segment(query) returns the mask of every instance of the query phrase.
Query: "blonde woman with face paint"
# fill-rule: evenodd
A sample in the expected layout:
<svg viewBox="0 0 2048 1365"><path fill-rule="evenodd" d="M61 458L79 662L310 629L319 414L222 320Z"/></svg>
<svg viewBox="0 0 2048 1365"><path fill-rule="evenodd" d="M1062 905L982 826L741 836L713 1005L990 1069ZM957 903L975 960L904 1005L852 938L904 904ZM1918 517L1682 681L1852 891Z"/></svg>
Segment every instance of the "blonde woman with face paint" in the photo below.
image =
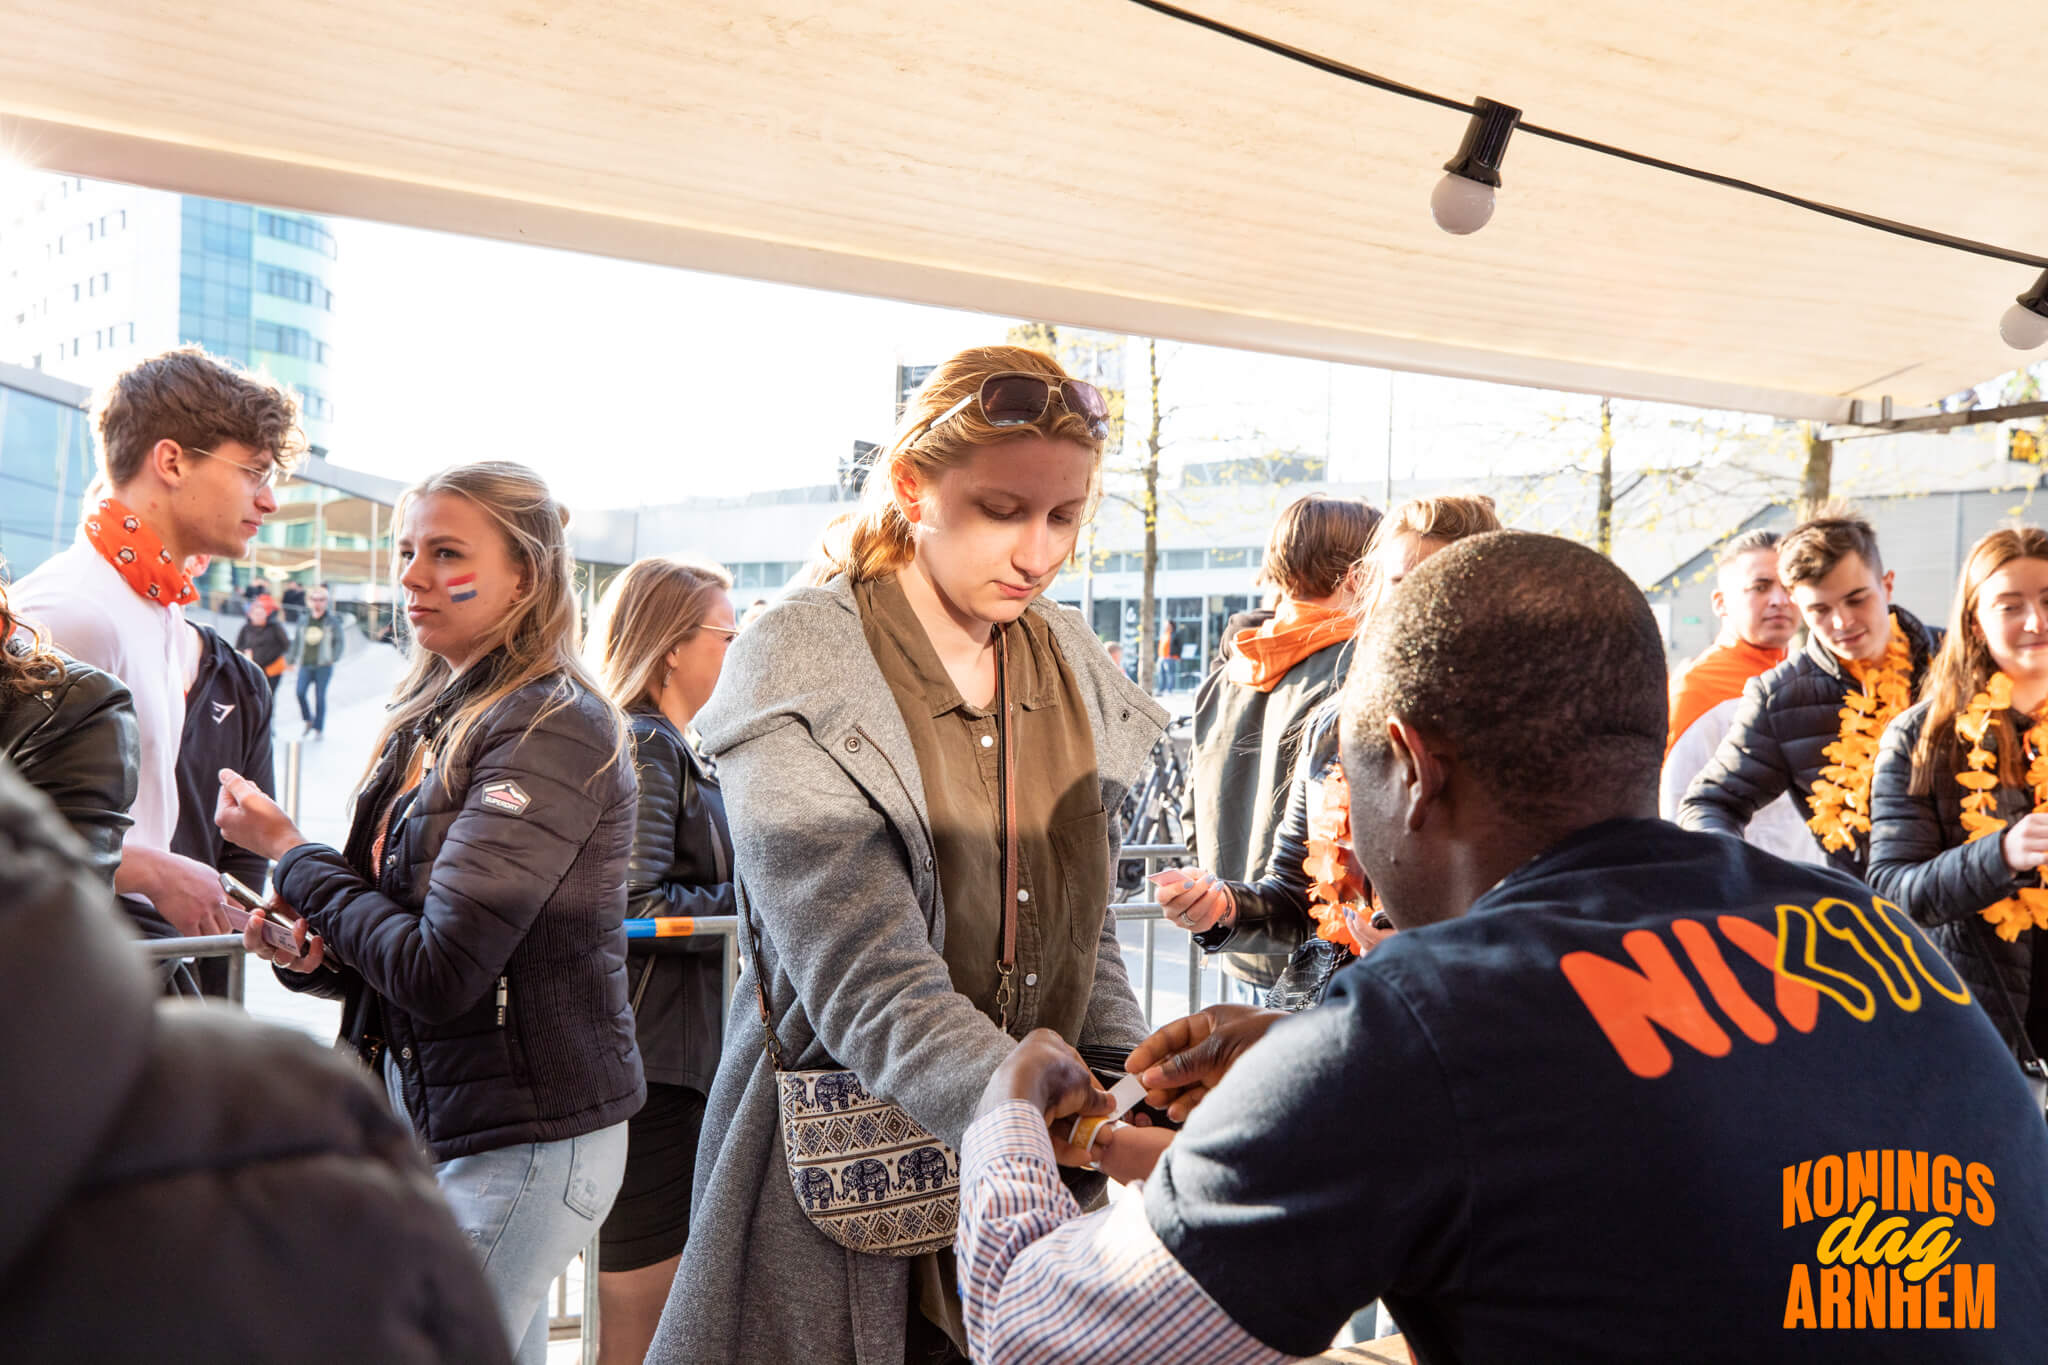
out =
<svg viewBox="0 0 2048 1365"><path fill-rule="evenodd" d="M513 463L458 465L407 491L396 511L395 574L412 628L411 670L400 684L342 851L312 843L247 779L225 771L216 822L230 841L275 860L276 911L252 915L243 941L291 987L343 1001L343 1030L435 1159L438 1185L481 1256L517 1360L540 1365L547 1348L546 1288L603 1221L622 1180L629 1119L646 1095L627 992L623 922L637 792L621 716L579 661L576 599L563 510L533 472ZM276 948L263 933L269 917L296 921L293 950Z"/></svg>
<svg viewBox="0 0 2048 1365"><path fill-rule="evenodd" d="M698 729L723 783L735 846L737 897L751 939L704 1125L690 1236L649 1362L920 1362L964 1359L950 1250L908 1258L851 1252L811 1224L786 1172L764 1008L785 1070L847 1069L955 1149L989 1079L1020 1039L1038 1027L1124 1055L1145 1036L1107 907L1118 837L1109 817L1163 729L1164 714L1112 663L1077 614L1041 601L1092 512L1107 422L1102 396L1039 351L993 346L965 352L940 365L910 402L898 433L867 479L867 506L829 532L814 586L794 589L738 637ZM1084 1197L1101 1188L1083 1153L1058 1145Z"/></svg>

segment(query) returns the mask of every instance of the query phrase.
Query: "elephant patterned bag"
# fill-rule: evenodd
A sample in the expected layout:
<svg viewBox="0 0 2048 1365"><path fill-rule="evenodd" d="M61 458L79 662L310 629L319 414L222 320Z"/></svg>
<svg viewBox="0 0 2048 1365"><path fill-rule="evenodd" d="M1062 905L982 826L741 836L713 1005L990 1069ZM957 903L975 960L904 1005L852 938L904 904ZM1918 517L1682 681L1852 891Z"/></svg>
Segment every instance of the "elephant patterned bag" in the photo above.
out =
<svg viewBox="0 0 2048 1365"><path fill-rule="evenodd" d="M959 1162L956 1154L894 1102L870 1094L850 1070L777 1071L786 1162L797 1199L810 1221L835 1242L862 1253L910 1257L952 1246L958 1215Z"/></svg>

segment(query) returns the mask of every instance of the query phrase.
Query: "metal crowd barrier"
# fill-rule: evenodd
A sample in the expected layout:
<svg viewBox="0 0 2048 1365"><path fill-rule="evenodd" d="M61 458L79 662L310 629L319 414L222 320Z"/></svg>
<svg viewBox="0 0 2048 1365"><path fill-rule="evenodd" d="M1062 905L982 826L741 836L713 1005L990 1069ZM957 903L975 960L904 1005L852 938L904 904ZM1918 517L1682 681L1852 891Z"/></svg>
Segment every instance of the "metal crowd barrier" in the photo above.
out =
<svg viewBox="0 0 2048 1365"><path fill-rule="evenodd" d="M582 1254L584 1265L580 1313L569 1313L569 1280L566 1270L551 1288L550 1339L575 1333L580 1339L583 1365L597 1365L599 1243L595 1235ZM245 1005L245 951L240 934L140 941L145 956L153 962L227 956L230 962L229 995L235 1004ZM1120 902L1112 907L1120 922L1141 922L1143 959L1137 995L1148 1026L1154 1023L1157 932L1165 913L1157 901ZM737 917L721 916L690 919L688 934L672 934L664 938L630 940L629 944L651 945L641 951L660 951L652 945L675 945L679 938L712 935L722 937L722 1017L730 1005L739 974ZM1180 844L1128 845L1121 850L1122 859L1142 859L1148 874L1165 863L1187 859L1187 849ZM1188 1010L1200 1009L1206 955L1190 934L1187 965ZM289 745L284 793L286 809L296 809L298 792L297 743Z"/></svg>

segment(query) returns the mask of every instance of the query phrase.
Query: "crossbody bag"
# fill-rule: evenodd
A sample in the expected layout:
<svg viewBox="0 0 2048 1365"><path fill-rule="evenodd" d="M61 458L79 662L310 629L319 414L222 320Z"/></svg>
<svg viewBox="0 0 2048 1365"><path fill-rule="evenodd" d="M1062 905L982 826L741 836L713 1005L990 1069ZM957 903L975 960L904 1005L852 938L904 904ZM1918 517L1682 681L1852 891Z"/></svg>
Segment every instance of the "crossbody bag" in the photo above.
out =
<svg viewBox="0 0 2048 1365"><path fill-rule="evenodd" d="M742 895L742 927L754 973L766 1051L775 1076L786 1166L797 1202L811 1223L837 1244L865 1254L911 1257L952 1246L958 1224L959 1156L895 1102L871 1092L850 1069L787 1069L771 1016L750 908ZM1004 892L997 997L1001 1026L1007 1034L1014 991L1018 846L1014 802L1014 725L1008 692L1006 637L999 632L997 692L1003 735L1000 776Z"/></svg>

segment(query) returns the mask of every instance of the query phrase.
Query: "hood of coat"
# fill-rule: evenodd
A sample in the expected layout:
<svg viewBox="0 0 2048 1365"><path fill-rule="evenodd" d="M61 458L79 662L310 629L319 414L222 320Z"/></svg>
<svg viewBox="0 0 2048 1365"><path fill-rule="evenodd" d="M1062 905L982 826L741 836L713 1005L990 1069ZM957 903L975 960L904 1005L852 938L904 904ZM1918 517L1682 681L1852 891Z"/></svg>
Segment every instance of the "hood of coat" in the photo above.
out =
<svg viewBox="0 0 2048 1365"><path fill-rule="evenodd" d="M0 1036L7 1050L0 1064L0 1113L6 1114L5 1182L0 1182L0 1275L31 1245L53 1212L64 1205L123 1111L145 1064L154 1025L153 994L145 967L104 886L88 871L85 849L45 799L0 758L0 872L9 890L0 900L0 959L8 966L8 987L0 993Z"/></svg>
<svg viewBox="0 0 2048 1365"><path fill-rule="evenodd" d="M893 754L909 755L909 740L888 684L869 650L849 580L838 574L822 586L793 589L738 636L726 659L717 690L694 722L705 753L711 759L749 739L790 723L802 723L828 748L861 731ZM1143 765L1169 716L1114 664L1075 611L1040 599L1028 607L1050 625L1095 723L1099 769L1104 777L1126 785Z"/></svg>

